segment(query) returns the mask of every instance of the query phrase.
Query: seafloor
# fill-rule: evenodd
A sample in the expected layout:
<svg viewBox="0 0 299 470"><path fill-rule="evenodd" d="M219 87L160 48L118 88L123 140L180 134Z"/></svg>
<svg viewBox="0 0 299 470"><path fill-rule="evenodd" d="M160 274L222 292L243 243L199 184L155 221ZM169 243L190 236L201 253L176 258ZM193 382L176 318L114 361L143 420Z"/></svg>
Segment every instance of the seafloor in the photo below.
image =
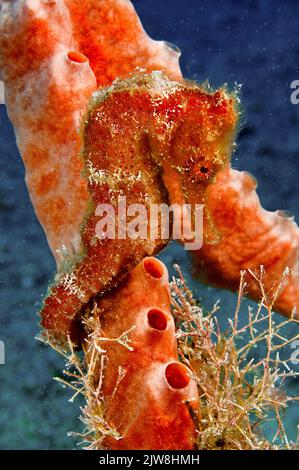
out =
<svg viewBox="0 0 299 470"><path fill-rule="evenodd" d="M290 83L299 78L299 32L298 1L254 0L247 1L157 0L134 0L134 4L139 12L146 30L152 37L173 42L182 50L181 64L185 76L201 81L208 78L214 87L226 82L231 86L236 82L242 85L243 118L245 122L238 140L238 148L233 160L233 167L251 171L259 180L259 194L266 209L289 209L299 221L298 195L299 160L299 107L290 103ZM0 105L0 216L1 220L0 243L0 286L1 290L0 319L0 340L4 341L6 349L6 364L0 366L0 449L72 449L76 443L66 435L69 430L77 431L82 428L78 419L80 402L68 404L69 393L51 379L62 370L63 362L55 353L34 340L39 328L37 312L55 268L44 234L33 212L24 181L24 169L17 150L13 130L8 120L5 107ZM222 325L233 311L236 299L233 294L197 285L196 288L205 306L210 307L219 297L223 305ZM174 262L179 262L186 273L187 263L183 249L173 244L160 256L170 269ZM291 407L285 418L290 437L294 439L299 418L299 405ZM293 379L288 386L291 394L299 393L299 384Z"/></svg>

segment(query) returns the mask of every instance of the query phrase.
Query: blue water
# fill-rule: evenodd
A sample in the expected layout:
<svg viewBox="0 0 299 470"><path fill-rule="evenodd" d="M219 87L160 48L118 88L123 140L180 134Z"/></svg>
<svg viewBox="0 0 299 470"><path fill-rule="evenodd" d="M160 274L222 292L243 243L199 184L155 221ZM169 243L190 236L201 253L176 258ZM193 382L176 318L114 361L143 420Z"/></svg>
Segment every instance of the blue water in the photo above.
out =
<svg viewBox="0 0 299 470"><path fill-rule="evenodd" d="M177 45L182 51L181 64L185 77L202 81L208 78L214 87L226 82L233 88L235 82L242 85L243 118L244 123L233 162L234 167L252 172L259 180L259 194L266 209L287 209L292 211L299 221L298 191L299 163L299 106L292 105L290 99L290 83L299 78L299 1L255 1L137 0L133 2L141 17L145 28L153 38L166 40ZM74 441L66 436L68 430L81 430L79 419L79 404L68 404L68 393L53 381L52 377L60 374L64 362L56 355L33 339L38 332L38 318L36 312L55 269L43 232L33 212L24 182L24 170L16 146L13 130L8 121L4 106L0 106L0 216L1 220L0 241L0 340L4 341L6 349L6 364L0 366L0 449L74 448ZM197 285L197 291L208 308L220 297L224 306L222 324L233 310L236 298L232 294ZM183 251L173 244L161 257L169 267L177 260L187 269ZM292 407L286 418L287 428L293 440L299 416L298 407ZM293 393L299 393L299 384L294 381L290 385Z"/></svg>

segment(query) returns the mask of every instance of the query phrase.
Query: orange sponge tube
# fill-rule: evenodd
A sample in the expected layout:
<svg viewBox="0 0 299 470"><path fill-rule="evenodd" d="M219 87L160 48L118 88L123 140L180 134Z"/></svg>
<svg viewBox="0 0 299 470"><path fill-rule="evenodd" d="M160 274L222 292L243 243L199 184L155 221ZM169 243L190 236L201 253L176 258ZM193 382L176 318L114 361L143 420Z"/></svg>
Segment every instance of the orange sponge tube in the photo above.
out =
<svg viewBox="0 0 299 470"><path fill-rule="evenodd" d="M283 211L270 212L262 208L256 192L257 183L254 178L246 172L240 172L232 169L228 169L217 174L214 183L207 188L207 206L219 234L219 242L214 245L205 244L201 250L193 253L193 259L196 266L195 270L206 282L222 287L237 290L240 279L240 270L251 270L254 275L246 274L246 292L249 297L255 300L261 300L261 293L258 281L261 271L259 266L263 266L262 276L261 280L264 287L265 295L264 302L286 316L294 316L298 318L299 310L299 283L298 266L299 244L299 229L291 216Z"/></svg>

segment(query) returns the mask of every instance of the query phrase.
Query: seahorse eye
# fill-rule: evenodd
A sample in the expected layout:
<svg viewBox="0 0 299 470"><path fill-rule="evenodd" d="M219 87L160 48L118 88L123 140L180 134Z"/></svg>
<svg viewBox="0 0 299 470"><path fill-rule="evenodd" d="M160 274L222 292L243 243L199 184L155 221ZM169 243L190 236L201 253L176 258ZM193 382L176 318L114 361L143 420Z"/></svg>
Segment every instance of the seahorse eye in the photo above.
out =
<svg viewBox="0 0 299 470"><path fill-rule="evenodd" d="M193 165L190 170L190 176L193 182L198 183L203 182L207 182L211 177L214 173L214 169L212 164L208 162L202 163L203 162L198 162Z"/></svg>

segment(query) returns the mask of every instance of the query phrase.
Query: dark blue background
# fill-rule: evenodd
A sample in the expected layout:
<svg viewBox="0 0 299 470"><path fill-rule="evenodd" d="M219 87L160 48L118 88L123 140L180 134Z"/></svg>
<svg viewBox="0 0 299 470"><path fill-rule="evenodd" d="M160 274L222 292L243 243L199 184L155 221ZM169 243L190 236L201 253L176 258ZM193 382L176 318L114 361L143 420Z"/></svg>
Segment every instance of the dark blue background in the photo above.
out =
<svg viewBox="0 0 299 470"><path fill-rule="evenodd" d="M269 1L134 0L134 4L148 33L155 39L164 39L177 45L182 51L181 65L185 77L202 81L208 78L214 87L226 82L233 88L235 82L242 84L243 126L238 142L238 148L233 160L233 167L251 171L259 179L259 194L266 209L289 209L299 218L298 195L299 159L299 107L290 103L290 83L299 78L299 1ZM1 292L0 317L0 339L6 344L6 364L0 367L0 448L74 448L74 441L66 436L67 430L81 430L79 419L79 404L68 404L68 393L51 379L60 373L64 363L57 355L33 339L38 332L37 311L55 267L42 230L34 215L24 182L24 169L18 153L12 128L8 121L4 106L0 106L0 214L1 222L0 245ZM223 323L233 312L236 297L232 294L197 285L197 291L206 307L210 307L218 297L223 303ZM161 257L170 269L174 261L179 261L187 274L187 265L183 250L172 244ZM287 427L293 440L299 413L297 407L292 407L287 416ZM291 390L298 393L298 385L292 380Z"/></svg>

